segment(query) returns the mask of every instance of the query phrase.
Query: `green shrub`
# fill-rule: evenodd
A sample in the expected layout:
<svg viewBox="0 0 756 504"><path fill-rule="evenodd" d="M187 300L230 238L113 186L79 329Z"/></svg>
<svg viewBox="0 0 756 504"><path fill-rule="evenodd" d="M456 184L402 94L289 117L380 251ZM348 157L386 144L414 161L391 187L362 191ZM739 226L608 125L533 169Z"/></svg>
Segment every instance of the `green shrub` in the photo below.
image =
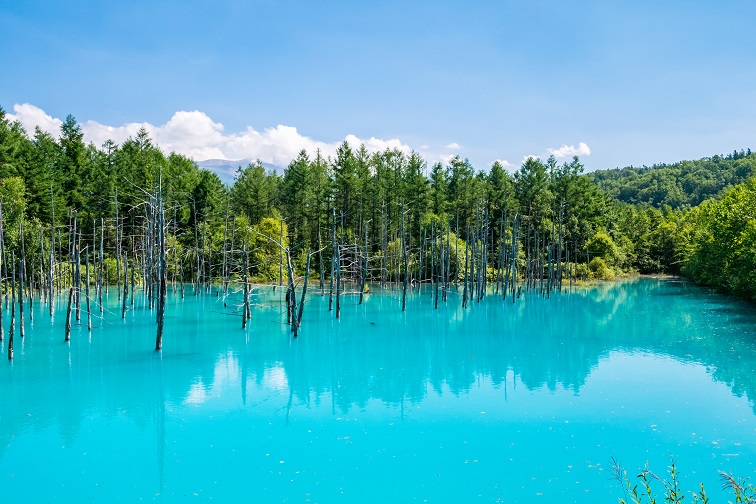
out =
<svg viewBox="0 0 756 504"><path fill-rule="evenodd" d="M606 233L602 231L599 231L590 239L586 245L586 247L592 256L603 259L609 265L614 266L618 263L620 256L620 252L618 247L612 238Z"/></svg>
<svg viewBox="0 0 756 504"><path fill-rule="evenodd" d="M614 278L614 274L605 261L600 257L596 257L592 259L589 265L590 277L594 279L605 280L610 280Z"/></svg>

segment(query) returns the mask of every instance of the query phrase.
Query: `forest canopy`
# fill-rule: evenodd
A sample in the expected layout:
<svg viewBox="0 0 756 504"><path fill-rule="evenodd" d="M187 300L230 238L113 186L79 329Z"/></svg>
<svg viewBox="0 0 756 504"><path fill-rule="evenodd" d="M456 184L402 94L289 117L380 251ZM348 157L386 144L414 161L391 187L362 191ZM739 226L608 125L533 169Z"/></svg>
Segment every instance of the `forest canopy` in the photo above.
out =
<svg viewBox="0 0 756 504"><path fill-rule="evenodd" d="M325 249L333 226L345 243L361 243L367 233L369 253L378 254L399 238L403 223L410 243L419 243L431 233L446 228L464 243L481 238L475 234L484 218L487 225L486 243L501 244L511 235L511 223L516 215L528 225L522 247L536 246L535 237L559 237L565 244L561 259L584 263L594 277L607 278L630 272L684 274L697 281L749 297L756 297L753 179L756 157L750 150L668 165L600 171L586 174L578 156L561 163L552 156L545 160L529 158L512 174L497 162L487 169L477 169L461 157L428 166L420 155L393 149L375 152L343 142L334 158L301 151L280 174L257 162L238 168L233 185L224 185L218 176L178 153L163 153L143 129L120 145L109 141L100 146L85 143L82 130L72 115L67 117L57 138L38 129L29 133L0 110L0 200L9 243L12 247L22 218L29 233L67 223L74 211L88 232L100 222L109 229L105 240L116 240L113 223L120 222L126 236L135 236L141 221L140 200L161 182L170 242L178 255L201 248L210 265L217 263L230 231L252 246L261 229L277 229L298 258L296 268L304 268L302 251ZM251 267L259 280L272 280L279 270L268 266L278 252L261 247ZM325 274L320 257L312 268Z"/></svg>
<svg viewBox="0 0 756 504"><path fill-rule="evenodd" d="M723 191L745 181L756 173L756 155L748 149L734 152L725 156L718 155L691 161L682 161L671 164L658 164L640 167L629 167L591 172L588 176L598 187L606 191L612 196L626 203L647 205L657 207L688 208L699 205L705 200L718 196Z"/></svg>

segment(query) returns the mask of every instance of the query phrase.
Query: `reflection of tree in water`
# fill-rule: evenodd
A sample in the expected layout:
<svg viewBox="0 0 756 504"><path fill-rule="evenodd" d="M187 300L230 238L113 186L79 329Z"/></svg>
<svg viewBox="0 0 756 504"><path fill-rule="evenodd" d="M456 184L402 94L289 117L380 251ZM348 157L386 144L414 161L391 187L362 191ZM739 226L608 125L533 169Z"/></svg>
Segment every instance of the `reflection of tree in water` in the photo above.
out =
<svg viewBox="0 0 756 504"><path fill-rule="evenodd" d="M603 284L549 300L532 296L523 303L501 306L493 299L464 311L455 307L439 313L411 306L402 322L383 320L372 327L369 313L350 314L351 323L328 328L334 332L330 337L320 335L302 338L283 355L282 362L295 396L307 403L311 394L333 393L336 406L344 413L354 406L363 408L369 399L379 399L388 404L417 403L425 397L429 387L440 394L446 389L457 395L467 392L481 376L488 377L495 386L501 386L510 370L529 389L544 387L553 390L560 386L578 393L593 368L612 351L649 351L687 362L699 362L710 367L714 379L727 383L735 393L755 397L756 383L750 370L756 357L754 338L756 320L746 315L748 307L709 294L684 282L644 280ZM735 314L729 315L720 313L722 306L734 306ZM497 312L503 309L511 313L502 319Z"/></svg>
<svg viewBox="0 0 756 504"><path fill-rule="evenodd" d="M712 295L685 282L645 280L603 284L544 300L533 294L513 305L491 296L463 311L451 296L449 304L433 311L429 296L413 297L404 316L393 297L373 295L363 306L345 304L341 321L334 321L324 305L328 299L313 295L306 311L301 336L293 341L286 327L274 322L278 306L256 310L248 337L240 331L233 316L206 328L204 320L221 315L198 316L176 331L173 342L168 339L162 356L142 349L138 326L106 335L118 341L77 340L67 347L40 350L22 358L49 358L45 365L29 366L18 362L0 372L3 388L0 397L0 456L12 437L25 430L57 428L66 444L75 439L85 417L126 415L140 427L152 426L164 435L165 404L183 404L193 386L211 388L217 380L234 381L239 390L238 407L255 408L257 391L268 388L290 396L290 404L326 405L332 401L332 413L339 414L366 407L372 398L393 406L420 403L430 390L458 395L468 392L482 377L501 387L510 372L528 389L563 387L578 394L592 370L612 351L648 351L706 365L714 379L726 383L736 394L756 398L756 378L752 372L756 356L756 318L750 306ZM158 447L158 459L165 457Z"/></svg>

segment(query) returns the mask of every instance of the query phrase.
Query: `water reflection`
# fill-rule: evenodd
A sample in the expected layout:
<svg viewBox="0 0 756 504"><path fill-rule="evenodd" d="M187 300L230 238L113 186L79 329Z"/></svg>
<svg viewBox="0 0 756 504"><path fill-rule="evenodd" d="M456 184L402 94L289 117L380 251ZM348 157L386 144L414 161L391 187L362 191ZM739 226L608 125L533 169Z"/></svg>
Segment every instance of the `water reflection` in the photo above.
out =
<svg viewBox="0 0 756 504"><path fill-rule="evenodd" d="M373 294L363 306L347 299L339 322L327 310L327 298L313 295L306 308L302 335L295 341L280 320L278 298L265 300L254 313L249 335L239 330L237 318L225 315L215 296L172 299L167 322L168 332L163 355L149 351L154 331L150 312L135 310L125 325L119 320L102 320L89 341L84 327L66 345L61 333L39 312L14 363L0 364L0 457L14 438L29 431L57 430L66 445L78 437L82 424L94 416L113 420L125 415L139 426L156 426L158 438L164 438L166 408L213 408L221 410L264 408L271 402L288 410L298 405L340 416L378 400L392 408L421 403L429 393L463 395L484 379L504 391L516 384L528 390L564 388L578 395L593 369L612 352L650 353L705 366L713 379L727 384L735 395L748 397L752 406L756 393L756 315L750 305L714 295L682 281L641 279L580 289L546 300L532 294L514 305L492 296L464 311L453 293L449 303L434 311L428 291L413 295L404 315L399 309L397 293ZM164 440L158 442L158 459L164 459Z"/></svg>

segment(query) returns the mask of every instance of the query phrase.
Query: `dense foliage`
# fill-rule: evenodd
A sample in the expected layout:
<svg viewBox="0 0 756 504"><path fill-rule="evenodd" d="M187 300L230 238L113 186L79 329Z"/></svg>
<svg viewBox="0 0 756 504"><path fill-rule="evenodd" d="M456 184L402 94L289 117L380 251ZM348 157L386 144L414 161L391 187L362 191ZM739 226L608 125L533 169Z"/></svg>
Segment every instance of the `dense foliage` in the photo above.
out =
<svg viewBox="0 0 756 504"><path fill-rule="evenodd" d="M719 288L756 301L756 177L727 191L720 200L709 200L691 211L687 217L691 238L685 245L683 272L697 282Z"/></svg>
<svg viewBox="0 0 756 504"><path fill-rule="evenodd" d="M648 205L657 207L668 206L675 208L690 208L718 195L724 190L743 182L756 173L756 153L748 151L736 151L726 156L715 156L692 161L683 161L671 164L657 164L652 166L632 167L595 171L588 175L591 180L612 196L626 203Z"/></svg>
<svg viewBox="0 0 756 504"><path fill-rule="evenodd" d="M403 219L412 262L418 262L418 244L433 234L454 236L454 256L473 240L486 240L492 252L509 237L515 214L522 224L520 250L535 246L542 239L563 241L563 260L578 261L595 278L610 278L629 271L683 273L700 282L753 297L756 267L753 180L729 190L720 201L707 199L752 174L756 156L749 151L666 166L606 171L585 175L578 157L560 165L553 156L544 161L529 157L514 174L495 163L487 170L475 170L467 160L455 156L448 164L428 166L420 155L391 149L375 153L343 143L333 159L302 151L281 174L266 170L259 161L238 169L233 186L225 186L216 174L202 169L184 155L162 153L143 129L119 146L110 141L99 147L84 143L81 127L68 115L57 138L39 130L30 134L0 111L0 196L7 245L17 246L19 223L23 218L26 240L48 249L54 237L56 248L65 248L67 237L59 235L75 214L86 233L105 227L106 250L115 251L117 226L122 226L123 247L135 251L144 217L144 195L162 183L171 253L171 277L207 274L221 263L229 239L250 249L253 273L263 281L280 276L280 243L291 247L299 269L304 266L304 250L324 251L314 258L313 270L327 276L332 228L342 243L362 246L366 239L371 256L397 247ZM487 222L488 236L481 236L482 224ZM34 262L34 247L27 247ZM50 231L54 222L58 237ZM706 200L700 207L685 209Z"/></svg>
<svg viewBox="0 0 756 504"><path fill-rule="evenodd" d="M497 244L502 239L516 213L526 219L533 232L553 236L561 223L565 246L579 256L588 257L587 243L598 230L612 228L612 200L589 183L577 158L560 166L552 156L546 162L529 158L514 176L497 163L487 171L476 171L466 159L453 158L447 167L437 164L429 168L417 153L406 154L396 149L370 154L363 145L356 149L344 142L333 159L302 151L280 175L256 163L238 169L233 186L224 186L216 175L200 168L185 156L161 153L143 129L119 146L109 142L99 148L84 143L81 129L72 116L67 117L58 139L37 129L30 138L19 124L8 120L0 111L0 198L5 208L5 224L9 240L23 215L28 229L67 225L75 211L86 234L101 221L107 228L111 251L116 236L114 222L124 226L123 236L135 240L143 220L142 200L162 180L172 242L179 250L199 248L217 264L219 247L227 235L252 236L240 227L265 225L265 218L284 220L292 248L318 250L328 246L332 225L336 226L340 242L361 244L366 233L373 254L397 240L404 214L408 239L417 245L423 236L449 227L464 241L487 219L491 235L487 243ZM273 275L263 264L267 257L258 257L253 266L264 278ZM620 255L611 258L612 266L623 267L631 265ZM617 238L617 229L608 231ZM124 246L139 247L136 242Z"/></svg>

